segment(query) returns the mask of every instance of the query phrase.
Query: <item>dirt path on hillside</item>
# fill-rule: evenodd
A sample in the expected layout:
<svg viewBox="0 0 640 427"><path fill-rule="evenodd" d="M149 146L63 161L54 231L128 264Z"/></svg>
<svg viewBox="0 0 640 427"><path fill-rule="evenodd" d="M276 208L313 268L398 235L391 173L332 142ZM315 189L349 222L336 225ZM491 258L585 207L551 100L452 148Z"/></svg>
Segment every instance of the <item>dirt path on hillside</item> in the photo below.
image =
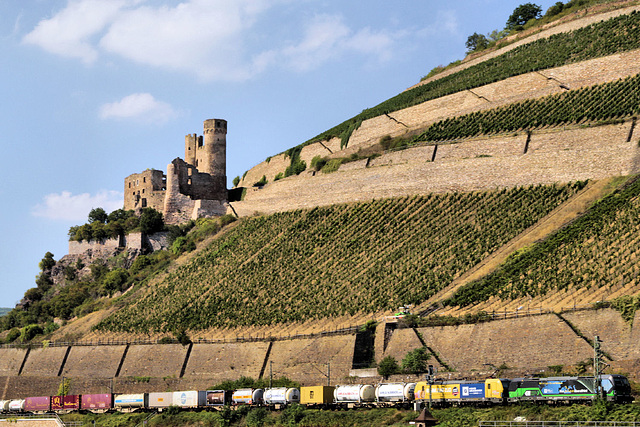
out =
<svg viewBox="0 0 640 427"><path fill-rule="evenodd" d="M511 254L520 249L533 244L548 237L553 232L566 225L585 212L592 203L612 191L618 186L614 183L620 178L614 177L592 182L566 202L552 211L545 217L500 248L480 263L456 279L448 286L413 310L418 313L452 296L459 288L496 270Z"/></svg>

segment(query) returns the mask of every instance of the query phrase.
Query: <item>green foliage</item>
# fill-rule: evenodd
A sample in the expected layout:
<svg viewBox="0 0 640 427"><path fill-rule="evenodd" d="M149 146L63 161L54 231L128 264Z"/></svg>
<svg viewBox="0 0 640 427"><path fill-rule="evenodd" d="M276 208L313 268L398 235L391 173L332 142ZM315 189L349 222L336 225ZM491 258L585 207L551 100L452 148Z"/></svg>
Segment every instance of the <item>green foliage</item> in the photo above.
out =
<svg viewBox="0 0 640 427"><path fill-rule="evenodd" d="M20 337L21 333L21 332L18 328L14 328L10 330L6 338L6 342L9 343L13 342Z"/></svg>
<svg viewBox="0 0 640 427"><path fill-rule="evenodd" d="M337 171L342 163L344 162L344 159L340 158L336 158L338 159L331 159L327 161L325 165L320 169L324 173L331 173Z"/></svg>
<svg viewBox="0 0 640 427"><path fill-rule="evenodd" d="M20 336L19 340L23 343L31 341L35 337L44 333L43 328L39 325L35 324L31 324L26 326L22 328L20 332Z"/></svg>
<svg viewBox="0 0 640 427"><path fill-rule="evenodd" d="M53 257L55 256L50 252L46 252L43 259L40 261L39 265L40 271L44 272L48 271L55 266L56 262Z"/></svg>
<svg viewBox="0 0 640 427"><path fill-rule="evenodd" d="M524 297L535 297L557 291L606 288L615 285L637 284L636 255L640 250L640 243L635 238L640 232L640 224L637 219L640 215L640 179L635 177L622 187L592 205L588 211L567 226L557 231L545 240L534 245L528 251L509 257L501 267L489 275L458 290L445 304L457 306L465 306L489 299L494 296L506 300ZM619 304L625 306L624 299Z"/></svg>
<svg viewBox="0 0 640 427"><path fill-rule="evenodd" d="M320 171L324 166L327 162L327 159L321 156L317 155L312 158L311 163L311 168L315 170L316 171Z"/></svg>
<svg viewBox="0 0 640 427"><path fill-rule="evenodd" d="M93 208L88 215L88 222L91 223L97 222L105 224L107 223L108 216L104 209L100 207L96 208Z"/></svg>
<svg viewBox="0 0 640 427"><path fill-rule="evenodd" d="M405 356L402 361L402 368L404 372L412 374L419 374L427 371L428 367L428 363L427 363L431 356L426 347L421 347L410 351Z"/></svg>
<svg viewBox="0 0 640 427"><path fill-rule="evenodd" d="M282 411L280 420L283 425L288 426L296 426L303 418L305 414L305 406L295 403L287 406L287 408L283 411Z"/></svg>
<svg viewBox="0 0 640 427"><path fill-rule="evenodd" d="M192 342L189 336L184 328L181 328L174 332L174 335L176 339L181 345L186 346L190 344Z"/></svg>
<svg viewBox="0 0 640 427"><path fill-rule="evenodd" d="M640 296L624 295L614 299L610 303L611 307L620 312L623 319L627 322L632 324L636 313L639 308L640 310Z"/></svg>
<svg viewBox="0 0 640 427"><path fill-rule="evenodd" d="M171 252L175 255L179 255L183 253L192 251L196 249L196 245L194 241L181 236L176 239L173 243L171 247Z"/></svg>
<svg viewBox="0 0 640 427"><path fill-rule="evenodd" d="M235 176L237 177L234 177L232 182L233 186L233 187L237 187L240 181L240 177L239 176Z"/></svg>
<svg viewBox="0 0 640 427"><path fill-rule="evenodd" d="M465 45L467 49L467 53L469 53L483 50L487 48L489 44L489 41L486 36L473 32L475 33L467 38Z"/></svg>
<svg viewBox="0 0 640 427"><path fill-rule="evenodd" d="M555 16L559 14L563 11L564 7L564 4L560 1L558 1L548 9L544 16L546 16L550 17Z"/></svg>
<svg viewBox="0 0 640 427"><path fill-rule="evenodd" d="M524 26L528 22L533 19L537 19L541 16L542 8L538 5L531 3L524 3L526 4L519 5L513 12L508 19L506 23L506 28L510 30L517 29Z"/></svg>
<svg viewBox="0 0 640 427"><path fill-rule="evenodd" d="M96 328L105 331L171 332L181 327L189 330L250 325L267 325L362 313L374 313L424 301L498 248L535 223L582 188L583 182L567 185L537 186L496 191L419 196L301 210L247 218L200 250L193 259L169 273L161 284L143 289L135 297L135 303L126 306L101 322Z"/></svg>
<svg viewBox="0 0 640 427"><path fill-rule="evenodd" d="M387 356L381 360L377 367L377 371L378 375L382 376L385 380L389 378L389 376L396 374L400 372L400 368L395 358L391 356Z"/></svg>
<svg viewBox="0 0 640 427"><path fill-rule="evenodd" d="M253 184L255 186L262 186L266 185L268 181L266 177L266 175L263 175L261 179Z"/></svg>
<svg viewBox="0 0 640 427"><path fill-rule="evenodd" d="M274 180L275 181L277 181L284 178L284 174L283 172L279 172L279 173L275 175Z"/></svg>
<svg viewBox="0 0 640 427"><path fill-rule="evenodd" d="M139 227L141 232L147 234L152 234L156 232L162 231L164 228L163 214L159 212L152 208L143 208L140 216Z"/></svg>
<svg viewBox="0 0 640 427"><path fill-rule="evenodd" d="M117 268L105 274L105 276L102 282L103 284L103 290L105 294L111 295L115 292L124 290L124 286L127 282L129 275L128 271L122 268Z"/></svg>
<svg viewBox="0 0 640 427"><path fill-rule="evenodd" d="M65 396L69 394L70 386L72 381L68 378L63 378L63 379L59 385L58 390L56 394L56 396Z"/></svg>

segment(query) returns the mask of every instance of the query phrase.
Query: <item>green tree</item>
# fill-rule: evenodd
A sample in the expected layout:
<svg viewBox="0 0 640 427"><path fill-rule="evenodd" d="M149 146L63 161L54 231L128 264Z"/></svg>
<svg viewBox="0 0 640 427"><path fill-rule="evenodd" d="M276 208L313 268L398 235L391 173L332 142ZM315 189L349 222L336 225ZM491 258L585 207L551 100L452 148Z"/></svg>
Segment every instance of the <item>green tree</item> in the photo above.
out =
<svg viewBox="0 0 640 427"><path fill-rule="evenodd" d="M238 187L236 186L238 185L240 181L240 177L238 176L236 176L236 177L232 179L234 180L232 182L234 187Z"/></svg>
<svg viewBox="0 0 640 427"><path fill-rule="evenodd" d="M564 4L560 1L558 1L548 9L545 15L551 17L557 15L562 12L564 8Z"/></svg>
<svg viewBox="0 0 640 427"><path fill-rule="evenodd" d="M24 343L29 341L34 338L34 337L43 333L43 328L39 325L35 324L31 324L22 328L20 336L20 341Z"/></svg>
<svg viewBox="0 0 640 427"><path fill-rule="evenodd" d="M471 36L469 36L465 44L467 49L467 53L470 53L483 50L488 47L489 42L486 36L474 32Z"/></svg>
<svg viewBox="0 0 640 427"><path fill-rule="evenodd" d="M98 222L104 224L107 222L108 215L104 209L100 207L92 209L88 215L88 222L91 223Z"/></svg>
<svg viewBox="0 0 640 427"><path fill-rule="evenodd" d="M162 231L164 228L163 214L152 208L143 208L141 214L139 223L140 231L146 234L152 234L156 232Z"/></svg>
<svg viewBox="0 0 640 427"><path fill-rule="evenodd" d="M407 373L414 374L418 374L427 371L428 367L427 362L431 356L427 351L426 347L421 347L408 352L402 362L402 369Z"/></svg>
<svg viewBox="0 0 640 427"><path fill-rule="evenodd" d="M523 26L529 21L533 19L537 19L541 16L542 8L538 5L531 3L527 3L517 6L513 12L508 19L506 23L506 28L509 30L515 30L519 29Z"/></svg>
<svg viewBox="0 0 640 427"><path fill-rule="evenodd" d="M115 292L123 290L123 286L127 281L129 277L129 273L124 268L118 268L106 273L103 282L103 288L106 294L112 295Z"/></svg>
<svg viewBox="0 0 640 427"><path fill-rule="evenodd" d="M40 270L44 272L50 270L55 266L56 262L53 257L55 256L50 252L46 252L46 253L43 258L39 264L39 266Z"/></svg>
<svg viewBox="0 0 640 427"><path fill-rule="evenodd" d="M378 375L382 376L386 380L392 375L400 372L400 368L395 358L391 356L386 356L378 365L377 369Z"/></svg>

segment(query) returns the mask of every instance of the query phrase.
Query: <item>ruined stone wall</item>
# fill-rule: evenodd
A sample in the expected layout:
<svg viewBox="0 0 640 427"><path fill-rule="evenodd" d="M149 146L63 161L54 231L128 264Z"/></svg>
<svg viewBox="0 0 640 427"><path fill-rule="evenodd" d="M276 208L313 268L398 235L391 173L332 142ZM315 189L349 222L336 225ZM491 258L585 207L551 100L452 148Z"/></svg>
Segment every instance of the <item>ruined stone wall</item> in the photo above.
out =
<svg viewBox="0 0 640 427"><path fill-rule="evenodd" d="M631 174L640 171L640 152L637 134L627 143L631 122L622 124L592 127L560 128L532 133L528 146L526 133L466 140L453 144L441 144L436 147L418 147L386 154L369 162L368 168L362 161L331 174L318 173L314 176L307 174L270 183L259 189L253 188L247 191L244 201L232 203L239 216L251 215L257 212L265 213L400 196L457 191L476 191L536 184L550 184Z"/></svg>
<svg viewBox="0 0 640 427"><path fill-rule="evenodd" d="M134 210L138 208L150 207L155 209L161 211L164 199L165 177L162 171L149 169L141 173L133 174L125 178L124 199L124 210Z"/></svg>
<svg viewBox="0 0 640 427"><path fill-rule="evenodd" d="M122 241L118 238L114 239L110 239L85 241L80 242L76 241L69 241L68 255L76 255L90 253L91 257L106 257L110 256L122 246Z"/></svg>

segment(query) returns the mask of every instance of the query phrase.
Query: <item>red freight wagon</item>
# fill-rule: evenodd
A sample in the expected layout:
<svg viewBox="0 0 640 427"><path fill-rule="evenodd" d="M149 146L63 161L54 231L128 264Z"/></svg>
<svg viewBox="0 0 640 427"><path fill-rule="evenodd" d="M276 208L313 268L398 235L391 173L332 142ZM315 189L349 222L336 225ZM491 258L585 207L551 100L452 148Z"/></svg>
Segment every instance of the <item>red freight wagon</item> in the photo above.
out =
<svg viewBox="0 0 640 427"><path fill-rule="evenodd" d="M39 397L29 397L25 399L25 403L24 410L27 412L47 412L51 410L51 397L47 396L43 396Z"/></svg>
<svg viewBox="0 0 640 427"><path fill-rule="evenodd" d="M67 411L80 410L80 395L68 395L66 396L51 396L51 410L55 411L59 411L63 410Z"/></svg>
<svg viewBox="0 0 640 427"><path fill-rule="evenodd" d="M112 406L112 394L83 394L81 401L81 409L86 410L94 410L98 409L103 410L109 410Z"/></svg>

